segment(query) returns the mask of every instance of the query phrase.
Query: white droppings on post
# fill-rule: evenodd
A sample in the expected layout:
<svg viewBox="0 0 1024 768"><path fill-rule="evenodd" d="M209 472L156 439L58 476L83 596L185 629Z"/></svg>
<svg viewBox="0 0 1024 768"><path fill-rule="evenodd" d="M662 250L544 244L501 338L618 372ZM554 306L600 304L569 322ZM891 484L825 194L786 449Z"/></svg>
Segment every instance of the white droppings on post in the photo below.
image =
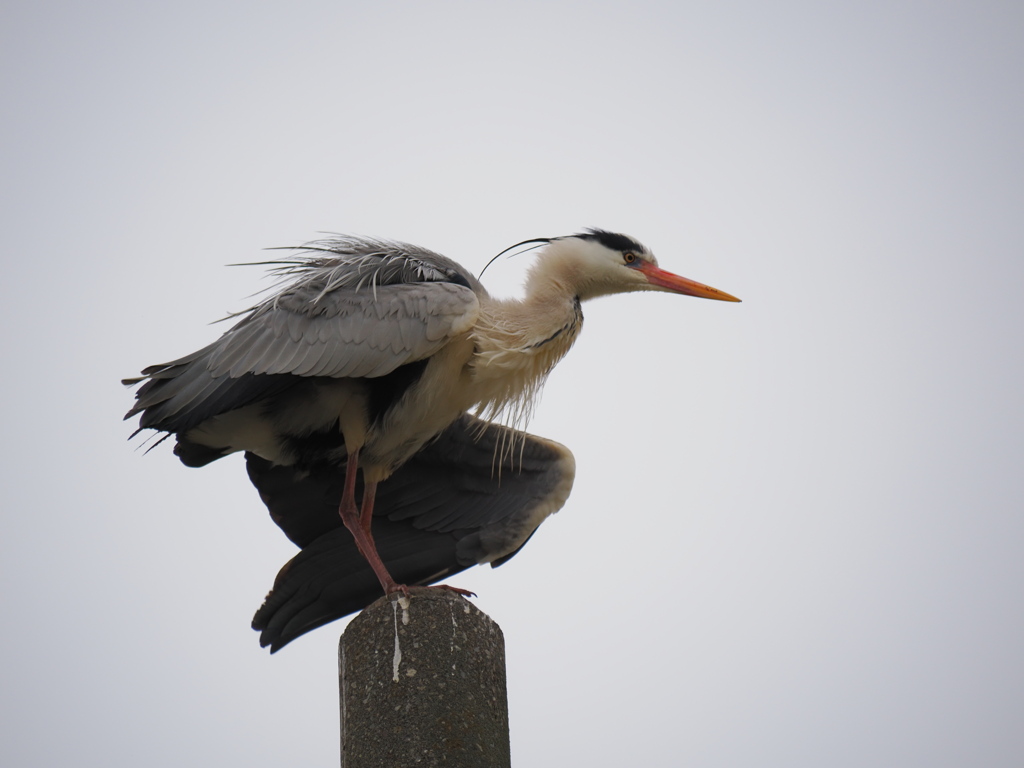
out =
<svg viewBox="0 0 1024 768"><path fill-rule="evenodd" d="M394 601L391 602L394 616L394 644L393 667L393 682L399 682L399 670L402 657L398 632L397 603ZM407 614L408 599L403 607L403 623L408 623Z"/></svg>
<svg viewBox="0 0 1024 768"><path fill-rule="evenodd" d="M402 596L398 598L398 603L402 608L403 611L402 616L402 621L403 625L408 625L410 620L410 614L409 609L411 601L409 597Z"/></svg>

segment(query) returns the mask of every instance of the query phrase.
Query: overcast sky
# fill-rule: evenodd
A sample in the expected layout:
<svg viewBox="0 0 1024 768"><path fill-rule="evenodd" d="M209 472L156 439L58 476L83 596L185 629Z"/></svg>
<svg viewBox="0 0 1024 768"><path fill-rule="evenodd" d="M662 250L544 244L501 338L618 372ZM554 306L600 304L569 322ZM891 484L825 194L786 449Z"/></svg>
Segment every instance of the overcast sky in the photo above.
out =
<svg viewBox="0 0 1024 768"><path fill-rule="evenodd" d="M1024 5L1012 2L389 2L12 2L2 11L2 197L4 416L0 761L4 766L338 765L336 646L344 621L318 630L270 657L248 623L293 547L270 521L237 456L198 471L181 466L166 443L144 456L121 417L132 401L118 379L206 344L224 329L208 325L267 285L258 268L223 265L266 258L263 247L298 244L329 231L397 238L438 250L476 271L508 244L597 226L628 233L652 247L664 267L742 297L742 305L647 293L589 303L583 337L550 379L530 429L572 448L579 468L572 498L504 568L469 570L455 580L506 633L513 761L518 767L1018 766L1024 764L1024 382ZM500 294L515 293L529 258L497 262L485 281Z"/></svg>

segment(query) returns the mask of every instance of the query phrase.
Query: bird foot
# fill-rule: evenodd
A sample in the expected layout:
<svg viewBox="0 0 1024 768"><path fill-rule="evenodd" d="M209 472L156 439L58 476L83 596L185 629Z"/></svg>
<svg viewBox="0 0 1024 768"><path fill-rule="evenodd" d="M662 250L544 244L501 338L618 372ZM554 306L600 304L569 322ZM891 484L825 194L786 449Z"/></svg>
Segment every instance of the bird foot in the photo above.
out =
<svg viewBox="0 0 1024 768"><path fill-rule="evenodd" d="M396 594L399 594L408 599L410 595L408 586L403 584L401 585L393 582L384 586L385 595L389 598Z"/></svg>
<svg viewBox="0 0 1024 768"><path fill-rule="evenodd" d="M476 593L471 591L443 584L434 585L418 586L414 588L418 590L427 589L435 589L449 591L464 597L477 597ZM385 587L385 593L388 598L396 594L400 594L406 598L410 598L410 587L407 585L401 585L394 583Z"/></svg>
<svg viewBox="0 0 1024 768"><path fill-rule="evenodd" d="M449 591L464 597L477 597L476 593L471 591L443 584L431 585L427 587L430 589L439 589Z"/></svg>
<svg viewBox="0 0 1024 768"><path fill-rule="evenodd" d="M476 593L454 587L444 584L431 584L423 589L434 590L443 590L447 592L453 592L458 595L462 595L464 597L476 597Z"/></svg>

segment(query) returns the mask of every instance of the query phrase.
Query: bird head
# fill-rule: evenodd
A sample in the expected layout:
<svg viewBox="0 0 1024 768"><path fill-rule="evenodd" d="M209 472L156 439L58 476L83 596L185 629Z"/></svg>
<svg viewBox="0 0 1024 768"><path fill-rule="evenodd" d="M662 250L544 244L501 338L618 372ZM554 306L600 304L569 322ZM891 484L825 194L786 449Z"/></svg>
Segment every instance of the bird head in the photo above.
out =
<svg viewBox="0 0 1024 768"><path fill-rule="evenodd" d="M531 271L528 281L528 291L543 292L552 289L573 294L583 300L614 294L641 291L661 291L718 300L736 302L740 300L722 291L661 269L653 253L642 244L628 236L597 229L590 229L583 233L541 241L546 243Z"/></svg>

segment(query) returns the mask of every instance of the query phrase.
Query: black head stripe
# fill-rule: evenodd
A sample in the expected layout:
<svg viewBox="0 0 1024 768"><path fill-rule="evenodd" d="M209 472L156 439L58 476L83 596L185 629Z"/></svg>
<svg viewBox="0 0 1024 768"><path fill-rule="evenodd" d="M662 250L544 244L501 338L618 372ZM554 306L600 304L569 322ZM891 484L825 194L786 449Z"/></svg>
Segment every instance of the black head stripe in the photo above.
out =
<svg viewBox="0 0 1024 768"><path fill-rule="evenodd" d="M578 238L595 241L609 249L614 251L623 252L631 251L635 252L646 253L647 249L641 244L635 240L623 234L609 232L604 230L592 228L589 228L583 233L574 236Z"/></svg>

